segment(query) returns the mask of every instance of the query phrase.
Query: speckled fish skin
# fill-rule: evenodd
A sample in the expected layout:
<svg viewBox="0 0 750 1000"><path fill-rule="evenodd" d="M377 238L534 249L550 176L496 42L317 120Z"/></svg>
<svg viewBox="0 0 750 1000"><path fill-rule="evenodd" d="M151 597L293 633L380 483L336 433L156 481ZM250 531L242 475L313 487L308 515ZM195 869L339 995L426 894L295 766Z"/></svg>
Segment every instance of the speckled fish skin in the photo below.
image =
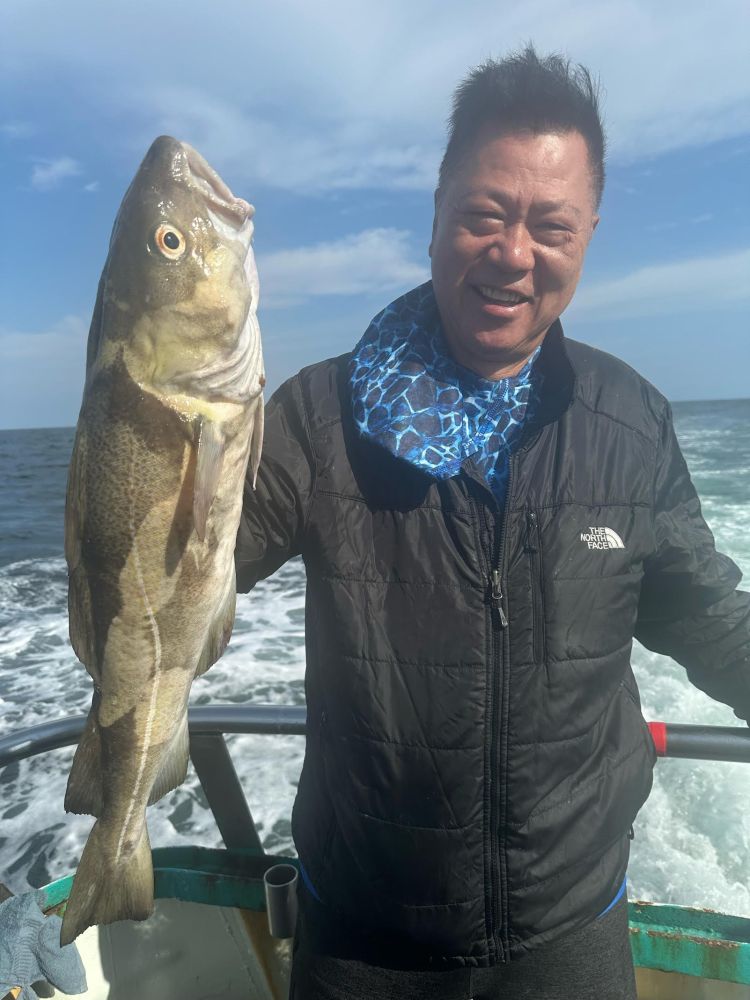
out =
<svg viewBox="0 0 750 1000"><path fill-rule="evenodd" d="M222 655L233 626L235 594L233 553L248 462L257 473L262 437L264 371L257 318L258 280L251 244L253 207L236 197L194 149L168 136L154 141L124 198L114 226L89 333L86 380L68 482L65 541L69 575L69 616L71 643L95 682L89 719L70 772L65 809L97 816L76 874L61 933L61 943L69 943L89 925L147 917L153 910L153 874L145 817L146 807L184 780L188 761L187 702L192 680Z"/></svg>

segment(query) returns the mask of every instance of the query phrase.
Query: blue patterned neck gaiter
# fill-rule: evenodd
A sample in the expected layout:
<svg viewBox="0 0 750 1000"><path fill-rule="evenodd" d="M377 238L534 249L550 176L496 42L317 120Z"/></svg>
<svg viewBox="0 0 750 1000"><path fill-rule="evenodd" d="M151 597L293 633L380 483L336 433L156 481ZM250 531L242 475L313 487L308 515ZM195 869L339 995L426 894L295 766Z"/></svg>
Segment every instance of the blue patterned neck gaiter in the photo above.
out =
<svg viewBox="0 0 750 1000"><path fill-rule="evenodd" d="M447 351L431 282L427 282L391 303L375 317L353 352L350 367L354 419L361 434L400 458L441 480L456 475L466 459L473 456L499 503L504 504L510 454L523 423L532 395L539 391L540 375L532 372L539 348L516 376L495 381L484 379L454 362Z"/></svg>

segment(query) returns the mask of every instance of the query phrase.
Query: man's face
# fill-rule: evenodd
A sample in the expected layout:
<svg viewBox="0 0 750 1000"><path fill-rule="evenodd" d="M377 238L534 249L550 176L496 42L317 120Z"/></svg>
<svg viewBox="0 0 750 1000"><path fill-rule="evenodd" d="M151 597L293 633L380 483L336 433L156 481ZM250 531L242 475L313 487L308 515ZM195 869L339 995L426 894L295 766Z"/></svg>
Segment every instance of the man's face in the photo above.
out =
<svg viewBox="0 0 750 1000"><path fill-rule="evenodd" d="M467 150L437 197L430 251L434 289L449 349L457 362L487 378L499 378L517 372L573 297L581 272L585 252L599 218L595 212L592 173L585 139L576 131L561 134L501 133L490 127L481 132L472 148Z"/></svg>

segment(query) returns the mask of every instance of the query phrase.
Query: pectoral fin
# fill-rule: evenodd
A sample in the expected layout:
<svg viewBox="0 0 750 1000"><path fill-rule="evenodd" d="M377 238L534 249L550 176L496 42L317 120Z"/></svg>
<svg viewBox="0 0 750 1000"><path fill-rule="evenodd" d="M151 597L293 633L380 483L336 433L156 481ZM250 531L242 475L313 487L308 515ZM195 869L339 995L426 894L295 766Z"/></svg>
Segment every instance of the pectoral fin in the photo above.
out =
<svg viewBox="0 0 750 1000"><path fill-rule="evenodd" d="M264 426L264 402L262 394L258 399L254 413L251 440L249 465L252 475L252 484L254 490L256 482L261 456Z"/></svg>
<svg viewBox="0 0 750 1000"><path fill-rule="evenodd" d="M205 418L200 425L193 497L193 518L196 531L201 541L205 540L208 515L217 490L222 464L224 445L224 439L218 426Z"/></svg>

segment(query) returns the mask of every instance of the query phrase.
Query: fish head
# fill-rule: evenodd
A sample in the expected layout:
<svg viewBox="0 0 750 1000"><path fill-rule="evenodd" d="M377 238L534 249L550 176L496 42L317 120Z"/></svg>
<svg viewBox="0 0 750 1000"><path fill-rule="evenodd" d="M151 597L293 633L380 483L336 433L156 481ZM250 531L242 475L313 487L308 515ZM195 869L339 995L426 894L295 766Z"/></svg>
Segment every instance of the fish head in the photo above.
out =
<svg viewBox="0 0 750 1000"><path fill-rule="evenodd" d="M102 285L101 322L103 337L125 342L129 369L138 382L161 390L190 392L210 398L245 399L256 396L264 379L256 314L260 286L252 246L254 208L246 201L236 196L200 154L188 144L164 135L153 142L123 199L114 225Z"/></svg>

